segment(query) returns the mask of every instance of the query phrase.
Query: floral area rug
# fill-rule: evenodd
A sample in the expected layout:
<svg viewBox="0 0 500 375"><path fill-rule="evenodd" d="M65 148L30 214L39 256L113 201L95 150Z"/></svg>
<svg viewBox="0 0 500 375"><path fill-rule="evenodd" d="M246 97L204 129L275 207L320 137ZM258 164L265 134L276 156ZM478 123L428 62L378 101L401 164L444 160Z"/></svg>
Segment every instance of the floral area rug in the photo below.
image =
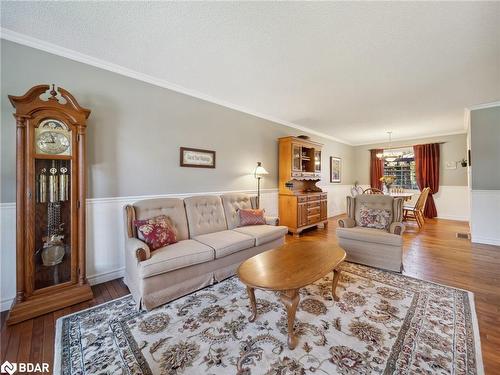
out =
<svg viewBox="0 0 500 375"><path fill-rule="evenodd" d="M245 286L234 277L148 312L138 312L130 295L59 319L57 325L55 374L255 374L277 375L330 374L483 374L476 315L471 293L359 265L344 263L337 291L341 301L335 302L331 296L332 273L301 290L295 326L299 341L295 350L288 350L287 343L286 313L276 293L256 290L258 314L255 322L249 323L250 309Z"/></svg>

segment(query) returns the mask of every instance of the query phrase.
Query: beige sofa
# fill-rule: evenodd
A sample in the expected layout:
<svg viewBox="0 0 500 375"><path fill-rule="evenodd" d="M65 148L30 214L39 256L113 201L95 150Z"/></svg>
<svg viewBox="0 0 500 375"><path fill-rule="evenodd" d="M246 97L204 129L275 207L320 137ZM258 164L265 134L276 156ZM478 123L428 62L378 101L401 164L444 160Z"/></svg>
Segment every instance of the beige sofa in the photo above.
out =
<svg viewBox="0 0 500 375"><path fill-rule="evenodd" d="M365 194L353 197L347 196L347 218L338 220L339 226L336 231L339 245L347 252L346 260L375 267L394 271L401 272L402 268L402 252L403 240L402 236L405 226L401 223L403 212L403 200L399 198L395 199L393 197L384 195L369 195ZM362 227L358 226L359 220L359 210L362 204L366 205L370 208L391 210L392 221L388 230Z"/></svg>
<svg viewBox="0 0 500 375"><path fill-rule="evenodd" d="M183 199L173 198L164 198L141 200L125 207L125 256L126 270L124 280L139 307L149 310L184 295L232 276L240 263L250 257L269 249L282 245L289 228L278 225L278 218L266 218L267 225L238 227L239 221L238 208L253 208L254 199L245 194L229 194L220 196L195 196ZM138 239L132 222L137 219L146 219L160 215L167 215L177 230L177 243L152 251L148 247L144 242Z"/></svg>

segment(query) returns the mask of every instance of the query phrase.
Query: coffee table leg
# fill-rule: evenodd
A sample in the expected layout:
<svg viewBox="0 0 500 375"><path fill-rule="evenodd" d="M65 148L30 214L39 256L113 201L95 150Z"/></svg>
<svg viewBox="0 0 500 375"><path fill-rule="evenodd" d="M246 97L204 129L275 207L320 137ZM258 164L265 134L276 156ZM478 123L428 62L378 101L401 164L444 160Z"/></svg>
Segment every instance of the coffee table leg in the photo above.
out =
<svg viewBox="0 0 500 375"><path fill-rule="evenodd" d="M335 301L339 301L339 297L336 294L336 289L340 276L341 271L337 269L334 269L333 272L332 291L332 296Z"/></svg>
<svg viewBox="0 0 500 375"><path fill-rule="evenodd" d="M299 301L299 294L297 289L293 290L288 290L281 292L280 300L284 303L287 310L288 326L288 346L292 351L296 347L298 340L294 333L294 326L296 311Z"/></svg>
<svg viewBox="0 0 500 375"><path fill-rule="evenodd" d="M256 301L255 295L254 288L247 286L247 290L248 296L250 300L250 304L252 312L252 315L247 319L251 322L253 322L256 318L257 314Z"/></svg>

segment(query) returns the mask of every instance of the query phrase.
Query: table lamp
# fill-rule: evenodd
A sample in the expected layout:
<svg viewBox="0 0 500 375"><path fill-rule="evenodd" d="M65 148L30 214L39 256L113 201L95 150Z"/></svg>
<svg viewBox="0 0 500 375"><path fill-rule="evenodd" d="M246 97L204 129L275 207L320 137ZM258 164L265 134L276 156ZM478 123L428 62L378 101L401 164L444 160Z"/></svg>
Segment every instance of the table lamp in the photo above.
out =
<svg viewBox="0 0 500 375"><path fill-rule="evenodd" d="M263 167L261 162L257 162L257 165L254 171L254 177L257 179L258 183L258 190L257 195L256 208L259 209L260 207L260 181L263 176L269 174L265 168Z"/></svg>

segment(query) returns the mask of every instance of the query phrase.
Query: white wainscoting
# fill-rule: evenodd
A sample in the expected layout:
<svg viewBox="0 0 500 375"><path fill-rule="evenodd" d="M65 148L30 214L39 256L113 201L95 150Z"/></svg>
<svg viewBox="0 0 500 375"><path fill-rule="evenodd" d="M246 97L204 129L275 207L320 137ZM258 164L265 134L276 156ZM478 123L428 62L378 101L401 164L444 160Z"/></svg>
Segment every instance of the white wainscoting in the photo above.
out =
<svg viewBox="0 0 500 375"><path fill-rule="evenodd" d="M434 195L434 199L439 218L444 219L464 221L469 221L470 217L468 186L440 186L438 193Z"/></svg>
<svg viewBox="0 0 500 375"><path fill-rule="evenodd" d="M500 246L500 190L471 190L471 238L472 242L494 245Z"/></svg>
<svg viewBox="0 0 500 375"><path fill-rule="evenodd" d="M438 194L434 194L434 198L438 214L438 218L443 219L463 221L469 221L470 217L469 201L468 190L468 186L444 186L444 185L439 188ZM369 188L369 185L360 185L364 189ZM419 194L419 190L415 190L415 195Z"/></svg>
<svg viewBox="0 0 500 375"><path fill-rule="evenodd" d="M122 277L124 268L123 247L123 239L124 239L122 210L123 206L141 199L161 197L178 197L182 198L195 195L220 194L224 192L206 192L193 194L172 194L157 196L143 196L88 199L86 207L87 211L87 273L90 284L96 284ZM1 251L0 258L1 264L0 295L1 311L9 309L15 294L15 204L11 203L0 204L1 244ZM350 185L331 185L321 186L328 194L329 203L328 208L328 215L333 216L345 213L345 196L349 193ZM266 189L261 192L261 205L269 216L278 216L278 189ZM255 195L257 191L243 191Z"/></svg>

